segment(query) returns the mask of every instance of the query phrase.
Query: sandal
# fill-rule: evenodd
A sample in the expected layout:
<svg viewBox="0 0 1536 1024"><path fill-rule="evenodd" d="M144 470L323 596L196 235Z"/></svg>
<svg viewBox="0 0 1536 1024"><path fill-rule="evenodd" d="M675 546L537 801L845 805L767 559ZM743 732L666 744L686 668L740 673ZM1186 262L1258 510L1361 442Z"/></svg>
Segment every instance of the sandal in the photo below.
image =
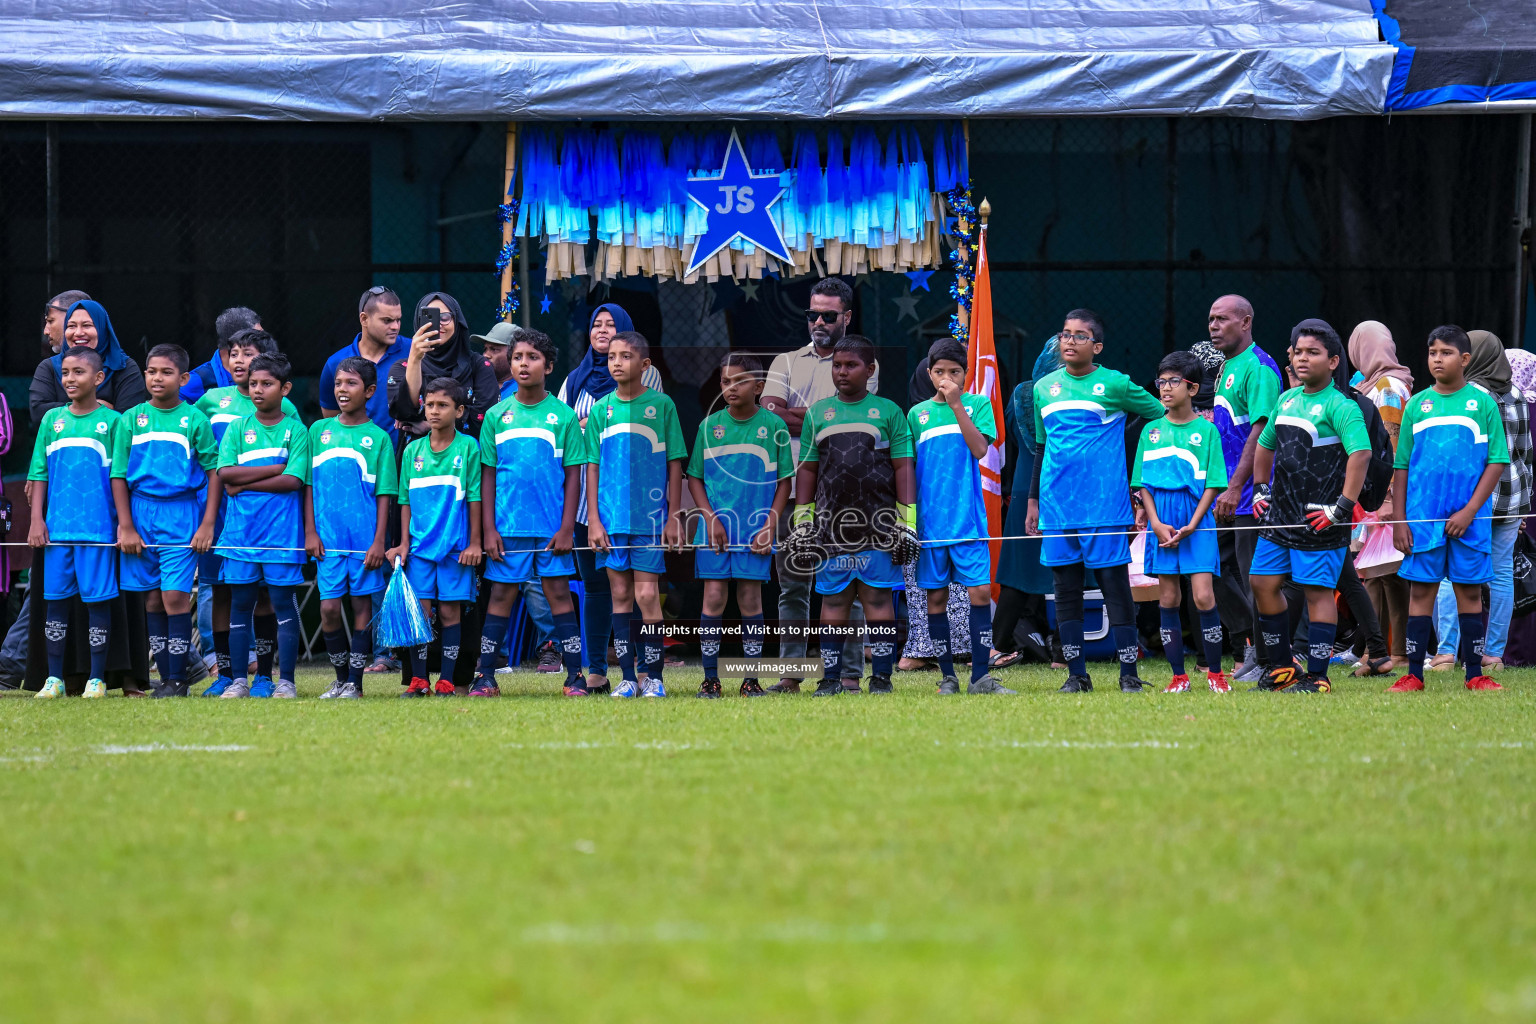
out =
<svg viewBox="0 0 1536 1024"><path fill-rule="evenodd" d="M1455 656L1451 654L1436 654L1431 659L1426 667L1426 671L1444 671L1449 670L1455 667L1456 661Z"/></svg>
<svg viewBox="0 0 1536 1024"><path fill-rule="evenodd" d="M1502 658L1488 657L1485 656L1482 661L1482 674L1486 676L1498 671L1502 671L1505 667Z"/></svg>
<svg viewBox="0 0 1536 1024"><path fill-rule="evenodd" d="M1367 656L1359 661L1354 668L1353 675L1357 677L1365 677L1384 676L1392 674L1393 668L1393 659L1389 656L1384 656L1380 658L1371 658Z"/></svg>
<svg viewBox="0 0 1536 1024"><path fill-rule="evenodd" d="M896 670L901 672L916 671L927 671L936 669L936 662L930 659L901 657L896 666Z"/></svg>
<svg viewBox="0 0 1536 1024"><path fill-rule="evenodd" d="M994 652L989 660L989 669L994 669L1004 668L1016 664L1022 660L1022 652L1014 651L1010 652Z"/></svg>

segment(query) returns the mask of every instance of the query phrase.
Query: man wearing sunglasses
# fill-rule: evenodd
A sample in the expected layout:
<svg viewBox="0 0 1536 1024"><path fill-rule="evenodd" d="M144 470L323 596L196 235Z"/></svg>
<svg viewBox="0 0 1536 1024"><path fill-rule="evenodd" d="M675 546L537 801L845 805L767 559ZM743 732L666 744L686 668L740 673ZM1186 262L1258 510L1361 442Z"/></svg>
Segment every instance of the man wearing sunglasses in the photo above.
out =
<svg viewBox="0 0 1536 1024"><path fill-rule="evenodd" d="M800 458L800 439L805 413L815 403L838 394L832 376L833 348L846 335L851 321L853 290L842 278L828 277L813 285L805 314L810 343L776 357L770 367L761 399L762 405L782 418L788 428L792 453L798 465ZM808 623L810 616L811 578L797 575L786 566L781 547L776 554L776 566L780 583L779 616L780 623ZM856 682L863 675L862 643L848 644L843 659L844 679ZM779 652L781 659L799 659L805 657L805 641L781 640ZM801 680L787 677L768 689L777 692L799 692ZM850 624L863 627L863 609L856 601L850 611ZM879 371L877 363L867 385L868 394L878 393ZM779 541L788 534L788 516L779 522Z"/></svg>
<svg viewBox="0 0 1536 1024"><path fill-rule="evenodd" d="M322 417L336 417L340 411L334 392L334 380L339 363L348 358L362 357L376 364L380 383L374 396L367 400L366 406L370 419L388 434L398 446L399 439L395 421L388 408L388 393L384 383L392 367L410 355L411 336L401 337L402 307L398 295L385 285L370 287L358 299L359 333L350 344L330 356L322 368L317 395Z"/></svg>

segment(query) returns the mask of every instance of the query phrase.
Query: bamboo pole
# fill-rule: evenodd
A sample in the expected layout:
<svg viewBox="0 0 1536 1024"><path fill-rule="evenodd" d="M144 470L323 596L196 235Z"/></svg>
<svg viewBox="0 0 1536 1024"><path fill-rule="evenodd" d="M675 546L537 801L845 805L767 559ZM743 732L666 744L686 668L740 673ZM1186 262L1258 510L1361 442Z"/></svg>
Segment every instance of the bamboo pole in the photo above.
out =
<svg viewBox="0 0 1536 1024"><path fill-rule="evenodd" d="M516 122L508 122L506 128L506 137L504 187L498 205L507 202L515 179L518 128ZM500 298L503 304L513 288L514 261L507 264L502 273ZM515 221L509 220L503 227L502 237L503 247L514 239L516 227ZM521 299L526 311L526 294Z"/></svg>
<svg viewBox="0 0 1536 1024"><path fill-rule="evenodd" d="M969 310L962 304L957 303L957 316L961 329L968 333L970 324ZM968 169L970 161L970 142L969 119L963 119L962 124L966 154L966 164ZM962 235L968 239L969 225L965 219L961 218L957 225ZM974 253L967 253L966 266L968 272L974 265ZM974 280L974 274L967 274L970 278ZM968 186L968 182L963 182L962 186ZM961 283L965 283L963 277Z"/></svg>

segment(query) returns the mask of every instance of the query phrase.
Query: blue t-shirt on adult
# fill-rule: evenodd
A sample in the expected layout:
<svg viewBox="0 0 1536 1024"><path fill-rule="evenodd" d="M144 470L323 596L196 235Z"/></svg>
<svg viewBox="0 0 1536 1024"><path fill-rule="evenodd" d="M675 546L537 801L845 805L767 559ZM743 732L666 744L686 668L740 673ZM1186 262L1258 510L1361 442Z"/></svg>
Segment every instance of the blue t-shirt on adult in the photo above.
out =
<svg viewBox="0 0 1536 1024"><path fill-rule="evenodd" d="M220 353L216 350L212 358L203 364L193 368L189 375L188 383L180 389L180 395L183 401L193 404L207 391L232 385L234 381L222 361ZM206 383L211 378L213 384Z"/></svg>
<svg viewBox="0 0 1536 1024"><path fill-rule="evenodd" d="M388 389L386 385L389 371L395 363L408 357L411 343L410 337L402 334L397 336L396 340L376 363L378 370L376 391L366 404L370 419L390 436L392 442L398 448L399 440L394 421L388 410ZM318 401L321 408L328 412L339 412L334 393L334 376L339 363L348 358L363 357L359 345L360 333L351 344L335 353L327 359L320 375Z"/></svg>

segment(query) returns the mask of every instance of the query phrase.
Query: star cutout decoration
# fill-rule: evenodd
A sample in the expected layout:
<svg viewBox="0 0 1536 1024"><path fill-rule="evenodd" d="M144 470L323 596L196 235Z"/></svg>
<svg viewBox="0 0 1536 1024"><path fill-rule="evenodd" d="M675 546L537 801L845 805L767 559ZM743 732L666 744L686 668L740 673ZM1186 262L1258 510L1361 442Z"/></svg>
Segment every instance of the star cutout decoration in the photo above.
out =
<svg viewBox="0 0 1536 1024"><path fill-rule="evenodd" d="M777 225L768 211L782 196L787 189L780 185L778 173L756 175L751 172L737 133L733 130L719 177L687 178L687 189L690 199L707 213L706 231L696 242L687 272L692 273L738 237L788 263L791 257Z"/></svg>
<svg viewBox="0 0 1536 1024"><path fill-rule="evenodd" d="M919 288L925 291L930 291L928 278L935 272L931 270L917 269L903 273L910 281L909 292L914 292Z"/></svg>
<svg viewBox="0 0 1536 1024"><path fill-rule="evenodd" d="M541 296L540 313L543 314L547 314L550 312L552 301L547 292Z"/></svg>
<svg viewBox="0 0 1536 1024"><path fill-rule="evenodd" d="M913 295L909 293L897 297L892 300L899 308L898 322L902 319L909 317L918 320L916 309L917 301Z"/></svg>
<svg viewBox="0 0 1536 1024"><path fill-rule="evenodd" d="M748 302L758 302L757 294L760 287L759 281L751 280L747 280L740 286Z"/></svg>
<svg viewBox="0 0 1536 1024"><path fill-rule="evenodd" d="M854 283L856 287L866 285L871 283L871 276L868 272L857 274L855 277Z"/></svg>

